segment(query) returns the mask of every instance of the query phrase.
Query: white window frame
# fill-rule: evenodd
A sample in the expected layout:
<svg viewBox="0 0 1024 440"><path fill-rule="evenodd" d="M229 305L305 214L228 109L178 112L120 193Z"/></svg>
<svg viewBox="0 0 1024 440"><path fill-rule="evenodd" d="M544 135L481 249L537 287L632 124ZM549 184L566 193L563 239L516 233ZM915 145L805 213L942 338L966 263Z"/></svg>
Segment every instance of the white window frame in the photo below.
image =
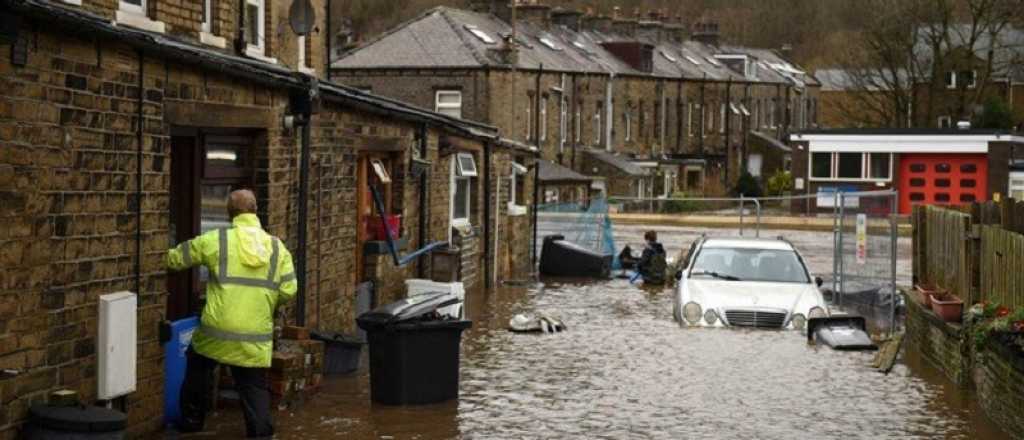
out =
<svg viewBox="0 0 1024 440"><path fill-rule="evenodd" d="M638 193L637 197L643 200L646 196L645 191L645 180L644 178L640 178L637 180L638 184Z"/></svg>
<svg viewBox="0 0 1024 440"><path fill-rule="evenodd" d="M203 21L201 27L202 32L208 33L212 33L212 6L213 0L203 0Z"/></svg>
<svg viewBox="0 0 1024 440"><path fill-rule="evenodd" d="M595 146L600 146L601 142L602 132L602 121L601 108L597 108L595 112L594 118L595 132L595 136L593 144Z"/></svg>
<svg viewBox="0 0 1024 440"><path fill-rule="evenodd" d="M700 130L699 128L701 138L706 137L707 133L706 118L705 114L706 114L706 105L697 104L700 111Z"/></svg>
<svg viewBox="0 0 1024 440"><path fill-rule="evenodd" d="M631 115L629 111L624 113L625 124L625 142L631 142L632 138Z"/></svg>
<svg viewBox="0 0 1024 440"><path fill-rule="evenodd" d="M527 101L526 112L525 138L528 143L533 143L534 139L533 116L533 97L529 96Z"/></svg>
<svg viewBox="0 0 1024 440"><path fill-rule="evenodd" d="M968 89L972 89L976 88L977 84L977 70L972 68L971 73L972 73L971 77L971 81L967 86Z"/></svg>
<svg viewBox="0 0 1024 440"><path fill-rule="evenodd" d="M463 104L461 91L457 90L437 90L435 93L435 112L439 113L443 113L444 110L458 110L459 115L458 118L462 119L462 108ZM458 98L458 103L442 103L441 98L443 95L450 96L454 96Z"/></svg>
<svg viewBox="0 0 1024 440"><path fill-rule="evenodd" d="M947 89L957 89L957 71L950 70L947 74L945 78L945 82Z"/></svg>
<svg viewBox="0 0 1024 440"><path fill-rule="evenodd" d="M660 99L660 110L658 115L659 123L658 129L659 129L658 137L659 145L664 152L666 140L668 105L668 103L663 90Z"/></svg>
<svg viewBox="0 0 1024 440"><path fill-rule="evenodd" d="M511 164L510 187L509 185L510 191L509 200L507 204L508 216L519 216L527 214L527 207L518 203L520 202L517 198L518 182L518 177L522 175L526 175L528 171L526 167L513 161Z"/></svg>
<svg viewBox="0 0 1024 440"><path fill-rule="evenodd" d="M579 105L575 112L575 143L578 144L582 143L583 121L582 115L583 115L582 105Z"/></svg>
<svg viewBox="0 0 1024 440"><path fill-rule="evenodd" d="M560 109L559 110L559 152L563 152L568 138L568 107L565 95L560 95L559 102Z"/></svg>
<svg viewBox="0 0 1024 440"><path fill-rule="evenodd" d="M306 36L297 36L297 43L298 63L297 70L304 73L311 74L315 73L315 69L311 67L306 49Z"/></svg>
<svg viewBox="0 0 1024 440"><path fill-rule="evenodd" d="M811 151L808 156L807 175L810 181L815 182L854 182L885 183L892 182L895 158L893 153L861 153L861 178L838 178L839 160L840 154L847 154L850 152L833 152ZM870 158L871 154L889 154L889 178L874 178L870 177ZM830 154L830 177L826 178L813 176L813 154Z"/></svg>
<svg viewBox="0 0 1024 440"><path fill-rule="evenodd" d="M953 128L953 121L951 116L939 116L937 119L937 127L941 129L942 128Z"/></svg>
<svg viewBox="0 0 1024 440"><path fill-rule="evenodd" d="M247 9L250 5L257 6L258 10L257 23L257 40L256 44L246 40L246 54L253 57L266 57L266 31L265 27L266 15L266 0L244 0L244 5ZM245 12L242 13L244 18Z"/></svg>
<svg viewBox="0 0 1024 440"><path fill-rule="evenodd" d="M727 108L727 104L723 102L720 106L720 117L719 134L725 134L726 119L728 116Z"/></svg>
<svg viewBox="0 0 1024 440"><path fill-rule="evenodd" d="M473 185L473 178L477 176L475 160L471 154L467 153L458 153L453 158L450 167L450 224L454 227L463 227L471 225L470 217L473 197L472 193ZM465 209L466 217L456 217L456 188L460 181L466 181L467 185L466 189L467 193ZM473 162L472 169L468 169L464 165L462 161L466 157Z"/></svg>
<svg viewBox="0 0 1024 440"><path fill-rule="evenodd" d="M547 138L547 111L548 97L542 97L540 102L539 125L539 138L540 142L546 142Z"/></svg>
<svg viewBox="0 0 1024 440"><path fill-rule="evenodd" d="M119 0L118 10L125 12L145 16L147 15L147 0L140 0L140 4L138 5L122 0Z"/></svg>

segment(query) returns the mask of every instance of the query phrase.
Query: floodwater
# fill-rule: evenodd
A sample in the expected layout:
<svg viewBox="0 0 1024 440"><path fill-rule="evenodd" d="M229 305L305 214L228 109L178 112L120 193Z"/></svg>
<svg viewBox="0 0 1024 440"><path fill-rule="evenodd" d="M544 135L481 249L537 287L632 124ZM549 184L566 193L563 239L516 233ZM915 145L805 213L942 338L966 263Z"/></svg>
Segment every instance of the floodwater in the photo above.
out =
<svg viewBox="0 0 1024 440"><path fill-rule="evenodd" d="M832 438L899 439L997 439L1008 438L982 416L971 394L956 387L910 351L888 376L869 368L873 353L843 352L808 345L800 332L681 328L671 319L671 289L644 290L617 279L585 283L551 281L528 288L507 288L471 295L466 309L475 326L463 336L460 399L442 404L411 407L390 407L370 403L368 374L365 365L355 375L330 379L314 399L296 410L275 412L280 439L680 439L703 438L774 439ZM505 330L510 318L517 313L544 313L559 317L570 327L567 332L551 335L514 334ZM233 408L217 413L210 425L221 439L242 436L241 414ZM671 253L689 241L669 238ZM803 240L815 245L813 235Z"/></svg>
<svg viewBox="0 0 1024 440"><path fill-rule="evenodd" d="M840 352L808 345L802 335L795 332L681 328L671 320L671 291L648 291L635 288L622 279L595 284L548 284L543 288L499 290L479 297L468 309L475 326L463 338L461 399L443 404L414 407L391 407L371 404L366 367L354 376L331 379L315 399L295 411L275 412L280 439L534 439L541 438L676 439L720 437L758 439L839 438L1006 439L980 414L971 396L949 384L938 372L911 355L886 376L868 367L872 354ZM504 329L512 315L522 312L545 312L560 317L570 326L568 332L552 335L513 334ZM215 418L219 438L242 434L240 413L229 409Z"/></svg>

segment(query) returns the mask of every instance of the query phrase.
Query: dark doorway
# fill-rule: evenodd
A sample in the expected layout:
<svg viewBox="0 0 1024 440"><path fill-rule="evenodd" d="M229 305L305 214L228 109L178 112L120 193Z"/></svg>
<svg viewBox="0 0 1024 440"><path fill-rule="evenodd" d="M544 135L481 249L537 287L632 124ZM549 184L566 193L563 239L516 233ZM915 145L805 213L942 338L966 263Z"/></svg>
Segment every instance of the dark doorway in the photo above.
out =
<svg viewBox="0 0 1024 440"><path fill-rule="evenodd" d="M243 133L218 130L175 129L171 139L170 241L172 245L191 239L210 230L230 227L231 221L227 213L226 198L231 191L244 188L253 189L253 172L254 136ZM169 293L167 308L167 316L170 321L198 314L202 307L206 283L209 275L205 268L197 268L193 270L169 274L167 285Z"/></svg>

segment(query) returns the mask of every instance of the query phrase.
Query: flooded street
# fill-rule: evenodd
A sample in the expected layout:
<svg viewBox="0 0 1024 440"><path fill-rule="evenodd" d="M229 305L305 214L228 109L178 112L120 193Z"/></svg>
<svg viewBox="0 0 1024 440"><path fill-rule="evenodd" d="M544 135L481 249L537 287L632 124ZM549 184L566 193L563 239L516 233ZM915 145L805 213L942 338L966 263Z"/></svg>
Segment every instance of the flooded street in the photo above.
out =
<svg viewBox="0 0 1024 440"><path fill-rule="evenodd" d="M354 376L331 379L317 397L297 411L275 412L281 439L530 439L545 438L672 439L721 437L759 439L824 438L964 438L1005 439L981 416L973 401L912 355L887 376L868 367L872 353L839 352L807 345L803 336L796 332L683 329L671 321L671 290L645 291L618 279L591 284L549 282L544 288L505 289L474 297L467 310L475 325L463 338L461 396L458 401L418 407L392 407L370 404L368 377L365 366ZM568 332L552 335L512 334L505 329L514 313L544 312L560 317L570 326ZM216 416L222 439L241 433L240 413L232 409Z"/></svg>

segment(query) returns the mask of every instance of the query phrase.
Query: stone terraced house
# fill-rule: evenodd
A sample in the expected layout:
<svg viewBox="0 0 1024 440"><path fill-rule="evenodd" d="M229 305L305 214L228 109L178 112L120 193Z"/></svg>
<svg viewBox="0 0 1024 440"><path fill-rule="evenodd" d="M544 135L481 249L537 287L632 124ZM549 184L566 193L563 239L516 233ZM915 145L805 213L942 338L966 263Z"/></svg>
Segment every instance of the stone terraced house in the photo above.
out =
<svg viewBox="0 0 1024 440"><path fill-rule="evenodd" d="M470 295L503 280L522 279L529 268L529 215L537 149L500 137L495 127L421 108L327 81L327 25L319 12L312 35L298 38L287 24L289 2L272 0L0 0L0 223L0 386L0 439L15 439L31 404L43 401L52 390L73 389L88 403L109 399L128 414L130 435L145 438L162 426L164 406L164 354L159 337L161 324L199 311L205 276L200 270L168 276L162 258L170 244L226 223L225 196L235 188L253 188L260 202L258 215L267 231L281 238L296 258L301 298L284 313L283 322L345 332L354 331L356 291L370 283L380 304L404 295L404 279L431 277L429 254L399 268L371 227L380 218L370 187L376 188L386 214L400 216L399 253L406 255L431 243L443 243ZM137 293L136 369L130 392L107 396L97 389L97 376L111 374L98 366L99 297L122 290ZM325 8L324 0L313 0L316 12Z"/></svg>
<svg viewBox="0 0 1024 440"><path fill-rule="evenodd" d="M330 63L332 80L451 115L498 126L506 136L539 148L542 159L597 179L567 193L585 197L595 193L618 197L659 197L683 190L691 194L715 193L731 186L743 169L765 177L789 163L784 141L790 132L816 125L818 84L813 77L772 50L733 46L721 43L717 25L699 22L690 29L657 13L647 17L595 16L540 4L515 5L515 26L512 19L513 7L506 0L478 0L467 10L437 7L363 44ZM542 189L550 184L559 188L542 190L541 202L582 201L561 199L567 182L541 181Z"/></svg>

